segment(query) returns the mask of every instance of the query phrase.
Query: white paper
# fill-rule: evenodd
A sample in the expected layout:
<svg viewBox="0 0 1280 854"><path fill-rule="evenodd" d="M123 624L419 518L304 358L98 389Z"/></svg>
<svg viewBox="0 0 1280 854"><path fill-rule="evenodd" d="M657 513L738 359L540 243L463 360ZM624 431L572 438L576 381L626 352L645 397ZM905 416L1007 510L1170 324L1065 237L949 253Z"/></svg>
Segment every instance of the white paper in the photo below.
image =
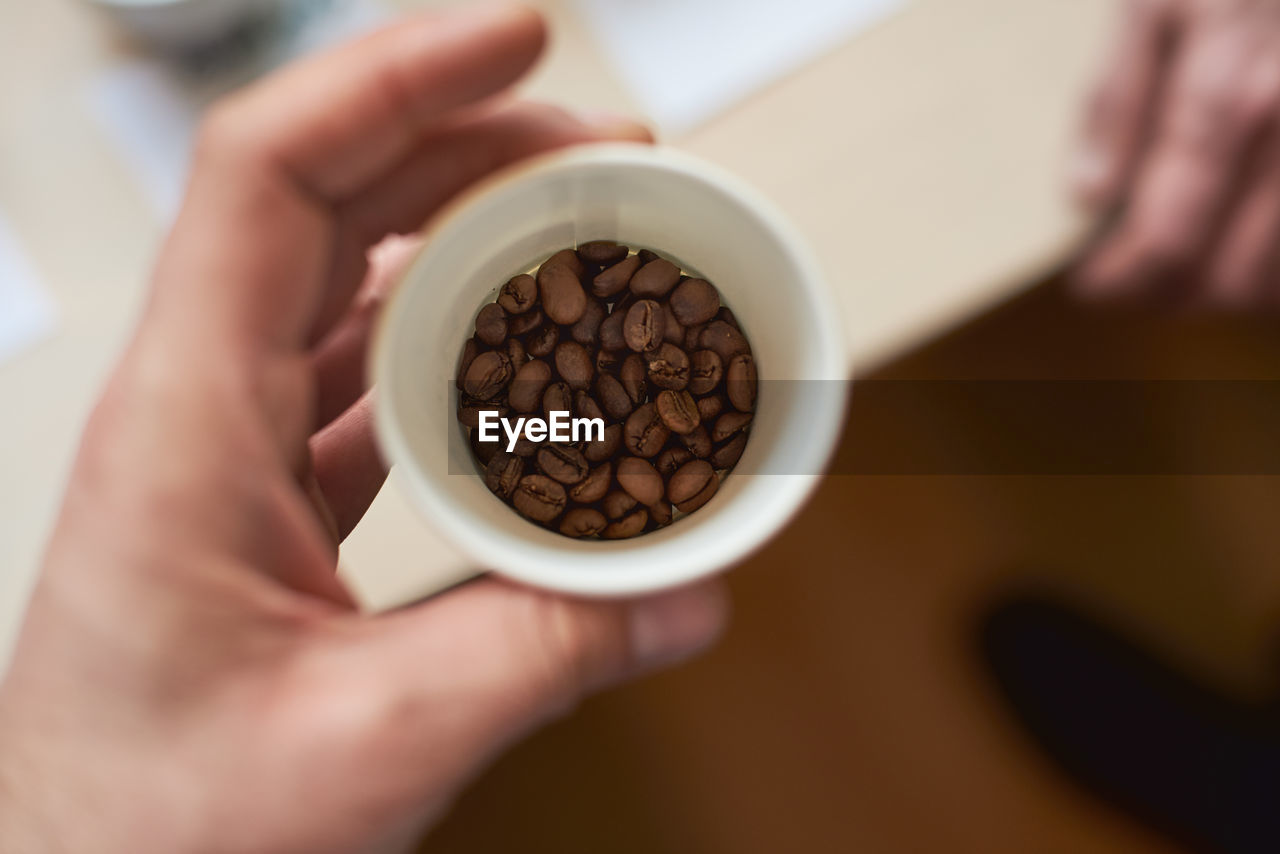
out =
<svg viewBox="0 0 1280 854"><path fill-rule="evenodd" d="M33 267L23 252L14 234L2 217L0 217L0 362L10 359L34 344L52 330L55 319L53 302L39 281Z"/></svg>
<svg viewBox="0 0 1280 854"><path fill-rule="evenodd" d="M168 220L177 212L183 194L194 132L202 112L215 98L295 58L371 30L388 18L389 12L375 0L296 0L285 5L283 14L262 44L232 45L230 49L242 51L242 61L219 66L206 62L203 68L181 67L160 57L142 56L122 62L97 74L89 83L87 98L91 114L100 122L161 219Z"/></svg>
<svg viewBox="0 0 1280 854"><path fill-rule="evenodd" d="M904 0L656 0L574 0L601 44L601 53L609 59L648 115L670 134L688 130L764 86L847 40L906 4Z"/></svg>

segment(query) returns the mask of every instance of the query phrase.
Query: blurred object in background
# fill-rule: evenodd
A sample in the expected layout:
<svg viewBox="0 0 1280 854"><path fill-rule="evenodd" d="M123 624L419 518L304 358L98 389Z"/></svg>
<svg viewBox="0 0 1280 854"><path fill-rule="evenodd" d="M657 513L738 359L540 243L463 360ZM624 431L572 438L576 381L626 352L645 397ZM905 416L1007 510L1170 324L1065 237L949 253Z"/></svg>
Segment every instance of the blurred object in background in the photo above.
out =
<svg viewBox="0 0 1280 854"><path fill-rule="evenodd" d="M30 261L23 252L9 226L0 211L0 363L17 355L52 330L55 318L53 304Z"/></svg>
<svg viewBox="0 0 1280 854"><path fill-rule="evenodd" d="M666 133L678 133L688 130L805 63L843 43L906 4L909 0L791 0L783 5L771 0L654 0L638 3L633 0L574 0L593 31L605 55L646 112Z"/></svg>
<svg viewBox="0 0 1280 854"><path fill-rule="evenodd" d="M126 30L156 48L176 52L205 49L238 30L251 25L256 20L271 16L280 0L90 0L109 14Z"/></svg>

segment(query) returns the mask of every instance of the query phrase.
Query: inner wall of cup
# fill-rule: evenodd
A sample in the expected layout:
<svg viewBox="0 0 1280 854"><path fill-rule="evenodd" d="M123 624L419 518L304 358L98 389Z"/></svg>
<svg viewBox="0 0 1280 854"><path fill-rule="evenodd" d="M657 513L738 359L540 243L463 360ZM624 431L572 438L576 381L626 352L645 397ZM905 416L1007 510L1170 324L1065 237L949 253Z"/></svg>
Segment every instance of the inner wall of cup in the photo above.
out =
<svg viewBox="0 0 1280 854"><path fill-rule="evenodd" d="M813 314L828 307L815 305L797 286L803 272L773 232L734 198L690 175L634 164L628 166L589 164L516 182L473 203L451 221L408 275L392 344L397 351L390 385L409 450L431 484L445 484L448 504L490 527L495 537L517 539L521 545L589 554L662 548L700 528L716 536L732 536L743 497L760 507L772 504L771 476L750 476L762 472L795 472L776 460L797 454L797 444L810 442L805 412L792 405L790 385L767 381L818 377L826 367L810 333L821 325ZM594 239L610 239L659 251L716 284L753 345L763 386L745 455L710 503L672 526L625 542L574 541L528 523L486 489L480 478L456 473L476 471L464 429L456 422L454 378L462 345L472 330L472 321L485 296L507 279L561 249Z"/></svg>

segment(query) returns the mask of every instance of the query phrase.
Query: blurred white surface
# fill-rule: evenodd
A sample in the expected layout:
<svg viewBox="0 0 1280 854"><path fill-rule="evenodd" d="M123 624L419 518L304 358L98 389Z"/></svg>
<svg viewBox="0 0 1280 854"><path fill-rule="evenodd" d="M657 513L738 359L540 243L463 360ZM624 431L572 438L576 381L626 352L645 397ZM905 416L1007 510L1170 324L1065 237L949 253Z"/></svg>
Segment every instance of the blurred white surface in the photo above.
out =
<svg viewBox="0 0 1280 854"><path fill-rule="evenodd" d="M52 331L55 315L52 299L38 279L34 269L4 217L0 213L0 363L15 356Z"/></svg>
<svg viewBox="0 0 1280 854"><path fill-rule="evenodd" d="M634 94L642 108L666 132L679 133L695 127L760 88L843 43L907 3L902 0L727 0L574 0L600 43L600 50Z"/></svg>

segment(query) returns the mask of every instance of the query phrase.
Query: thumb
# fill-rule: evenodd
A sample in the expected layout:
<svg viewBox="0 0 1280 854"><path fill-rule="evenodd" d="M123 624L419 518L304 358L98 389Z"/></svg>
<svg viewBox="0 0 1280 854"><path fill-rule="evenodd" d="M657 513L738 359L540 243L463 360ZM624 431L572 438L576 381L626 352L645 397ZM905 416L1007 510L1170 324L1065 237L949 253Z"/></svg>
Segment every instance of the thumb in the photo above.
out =
<svg viewBox="0 0 1280 854"><path fill-rule="evenodd" d="M411 710L426 726L414 727L437 773L446 765L460 776L467 776L503 747L539 725L570 711L588 693L684 660L709 646L718 638L728 617L728 601L722 581L715 580L633 601L574 600L486 578L411 609L383 616L371 623L379 681L396 693L395 706Z"/></svg>

